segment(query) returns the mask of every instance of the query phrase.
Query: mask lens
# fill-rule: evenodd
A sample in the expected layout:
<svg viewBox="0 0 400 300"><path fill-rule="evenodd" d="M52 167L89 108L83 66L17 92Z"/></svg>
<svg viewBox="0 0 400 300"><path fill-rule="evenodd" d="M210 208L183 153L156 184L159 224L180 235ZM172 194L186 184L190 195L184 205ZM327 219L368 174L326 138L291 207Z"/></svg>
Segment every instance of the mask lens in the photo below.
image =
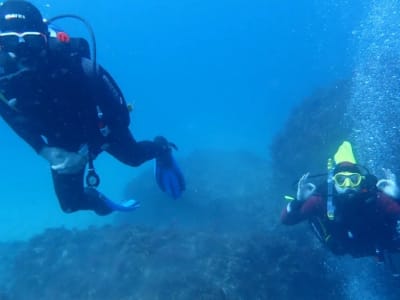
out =
<svg viewBox="0 0 400 300"><path fill-rule="evenodd" d="M41 49L45 47L46 41L45 36L41 34L29 34L29 33L23 35L23 38L28 47L29 47L33 49Z"/></svg>
<svg viewBox="0 0 400 300"><path fill-rule="evenodd" d="M338 184L339 186L343 186L347 177L348 176L339 173L335 175L334 178L334 179L337 185Z"/></svg>
<svg viewBox="0 0 400 300"><path fill-rule="evenodd" d="M353 186L358 186L360 183L362 178L360 174L356 173L349 175L349 178Z"/></svg>
<svg viewBox="0 0 400 300"><path fill-rule="evenodd" d="M19 43L19 39L18 35L9 35L11 34L4 35L0 34L0 47L6 51L11 51L15 49L18 45Z"/></svg>

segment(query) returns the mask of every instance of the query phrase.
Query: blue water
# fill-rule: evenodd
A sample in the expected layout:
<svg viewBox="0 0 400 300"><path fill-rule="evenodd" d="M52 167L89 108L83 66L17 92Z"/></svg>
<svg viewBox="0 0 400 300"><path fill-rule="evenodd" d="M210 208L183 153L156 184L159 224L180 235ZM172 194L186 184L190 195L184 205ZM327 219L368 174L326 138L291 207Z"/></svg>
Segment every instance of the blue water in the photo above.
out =
<svg viewBox="0 0 400 300"><path fill-rule="evenodd" d="M94 28L97 40L98 61L110 71L119 83L127 99L135 105L132 127L136 139L149 139L159 134L164 135L180 146L179 156L183 156L197 149L245 149L268 158L268 146L273 136L282 126L293 107L316 89L351 76L355 50L353 32L365 14L366 3L361 1L338 1L238 0L234 1L196 0L96 1L61 0L57 1L34 1L47 18L62 13L75 13L87 19ZM4 124L0 123L2 135L2 168L3 172L0 196L2 202L0 240L27 238L49 226L65 225L69 227L84 226L91 223L108 222L111 218L100 218L90 213L62 214L55 197L46 163L16 137ZM104 155L97 164L103 178L102 191L114 198L120 197L124 185L138 172ZM74 20L58 23L66 30L77 35L86 34L85 28ZM115 179L116 172L121 175Z"/></svg>

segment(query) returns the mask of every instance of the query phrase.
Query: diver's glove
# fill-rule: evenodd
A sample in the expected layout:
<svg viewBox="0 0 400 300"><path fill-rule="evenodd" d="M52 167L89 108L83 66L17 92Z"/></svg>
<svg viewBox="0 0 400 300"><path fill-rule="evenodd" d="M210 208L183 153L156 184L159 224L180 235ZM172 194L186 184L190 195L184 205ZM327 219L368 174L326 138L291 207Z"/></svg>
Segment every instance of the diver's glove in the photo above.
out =
<svg viewBox="0 0 400 300"><path fill-rule="evenodd" d="M154 141L157 145L161 146L162 150L161 154L155 159L155 178L157 183L161 190L165 192L170 196L175 199L180 197L182 192L185 190L185 180L183 175L179 167L172 154L172 150L177 150L176 145L172 143L167 141L167 139L161 136L157 136Z"/></svg>
<svg viewBox="0 0 400 300"><path fill-rule="evenodd" d="M384 175L385 173L384 179L381 179L377 182L376 187L381 191L392 198L399 199L400 193L399 188L396 182L396 175L389 169L388 169L383 168Z"/></svg>
<svg viewBox="0 0 400 300"><path fill-rule="evenodd" d="M305 173L299 180L297 186L297 190L296 199L299 201L304 201L311 196L314 192L316 188L316 187L313 183L307 182L309 175L309 173Z"/></svg>
<svg viewBox="0 0 400 300"><path fill-rule="evenodd" d="M70 152L65 150L61 148L53 147L45 147L41 150L39 154L43 157L50 163L52 170L53 170L60 174L73 174L83 170L88 160L88 153L89 153L87 145L83 145L78 152Z"/></svg>

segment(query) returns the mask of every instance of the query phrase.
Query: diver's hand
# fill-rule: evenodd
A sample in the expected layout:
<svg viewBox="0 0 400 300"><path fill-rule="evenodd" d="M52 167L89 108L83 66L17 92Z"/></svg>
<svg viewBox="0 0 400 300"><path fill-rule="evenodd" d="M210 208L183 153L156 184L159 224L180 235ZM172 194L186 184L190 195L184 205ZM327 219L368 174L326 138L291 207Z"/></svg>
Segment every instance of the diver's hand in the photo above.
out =
<svg viewBox="0 0 400 300"><path fill-rule="evenodd" d="M65 150L61 148L53 147L44 147L39 153L39 155L43 157L44 159L48 161L50 165L56 165L62 163L65 159L66 156L68 152Z"/></svg>
<svg viewBox="0 0 400 300"><path fill-rule="evenodd" d="M70 152L65 150L61 148L53 147L45 147L41 150L39 154L47 160L50 164L52 169L60 174L73 174L78 172L82 170L85 166L88 160L88 148L86 144L77 152Z"/></svg>
<svg viewBox="0 0 400 300"><path fill-rule="evenodd" d="M307 173L303 175L298 182L297 186L298 186L297 190L296 199L300 201L304 201L309 197L312 195L316 188L317 187L313 184L307 181L309 174L310 173Z"/></svg>
<svg viewBox="0 0 400 300"><path fill-rule="evenodd" d="M376 185L377 188L387 195L393 198L399 198L400 194L400 192L398 186L396 182L396 175L389 169L382 168L385 175L384 178L379 180Z"/></svg>

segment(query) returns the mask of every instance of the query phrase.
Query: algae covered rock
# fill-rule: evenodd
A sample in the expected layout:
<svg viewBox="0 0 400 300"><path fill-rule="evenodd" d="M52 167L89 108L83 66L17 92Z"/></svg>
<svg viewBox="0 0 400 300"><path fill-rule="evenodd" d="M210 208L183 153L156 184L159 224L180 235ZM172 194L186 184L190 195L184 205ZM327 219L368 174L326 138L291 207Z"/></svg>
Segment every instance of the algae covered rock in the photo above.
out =
<svg viewBox="0 0 400 300"><path fill-rule="evenodd" d="M290 238L290 234L283 237L277 232L267 234L261 232L243 236L223 235L219 233L166 230L154 230L128 225L121 227L92 228L82 231L71 231L64 229L52 229L36 237L24 245L22 250L16 255L9 278L8 299L194 299L321 299L336 299L340 294L340 281L329 272L324 264L320 250L314 248L306 241L300 245ZM311 282L319 288L310 289Z"/></svg>
<svg viewBox="0 0 400 300"><path fill-rule="evenodd" d="M277 183L283 184L287 190L293 182L306 172L318 173L322 173L326 172L327 159L333 155L343 140L348 139L351 133L351 124L346 117L348 101L351 95L351 87L350 82L342 81L324 89L320 89L299 103L297 107L292 111L283 128L273 140L270 149L271 161Z"/></svg>

